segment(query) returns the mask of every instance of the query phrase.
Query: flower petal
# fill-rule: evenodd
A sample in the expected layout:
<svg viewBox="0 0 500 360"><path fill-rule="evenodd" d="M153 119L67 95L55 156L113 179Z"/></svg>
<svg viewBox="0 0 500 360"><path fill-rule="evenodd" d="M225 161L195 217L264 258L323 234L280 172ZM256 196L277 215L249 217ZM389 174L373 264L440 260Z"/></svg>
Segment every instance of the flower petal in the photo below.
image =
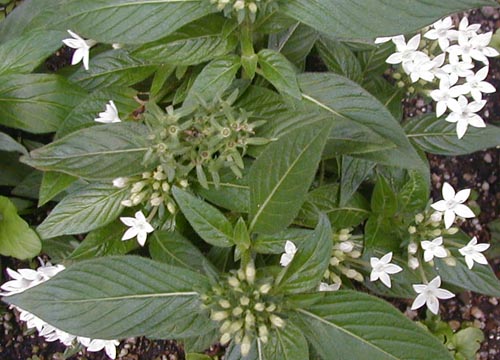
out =
<svg viewBox="0 0 500 360"><path fill-rule="evenodd" d="M470 208L463 204L457 204L454 209L454 211L456 214L457 215L464 218L474 218L475 216L475 215Z"/></svg>
<svg viewBox="0 0 500 360"><path fill-rule="evenodd" d="M425 295L421 294L419 294L415 299L413 303L412 302L411 310L415 310L421 307L425 304L427 299L426 299Z"/></svg>

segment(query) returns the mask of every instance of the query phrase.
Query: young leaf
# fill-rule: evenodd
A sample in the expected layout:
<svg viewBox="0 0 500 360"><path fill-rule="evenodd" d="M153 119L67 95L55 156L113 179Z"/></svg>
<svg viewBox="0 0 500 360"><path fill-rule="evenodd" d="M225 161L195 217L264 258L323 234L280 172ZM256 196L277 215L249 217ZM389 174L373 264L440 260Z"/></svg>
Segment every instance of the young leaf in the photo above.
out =
<svg viewBox="0 0 500 360"><path fill-rule="evenodd" d="M377 176L377 178L371 199L371 208L374 213L389 218L396 213L398 204L397 199L395 192L387 181L384 176Z"/></svg>
<svg viewBox="0 0 500 360"><path fill-rule="evenodd" d="M208 243L220 247L228 247L233 245L232 239L233 235L233 227L227 218L219 210L200 199L174 186L172 193L183 214L200 237Z"/></svg>
<svg viewBox="0 0 500 360"><path fill-rule="evenodd" d="M319 220L317 227L307 240L300 244L294 257L291 263L279 274L276 282L279 288L286 293L294 294L306 292L313 290L317 288L330 261L333 243L332 238L331 226L326 216L322 215Z"/></svg>
<svg viewBox="0 0 500 360"><path fill-rule="evenodd" d="M6 197L0 195L0 254L4 256L11 256L22 260L29 259L37 255L41 249L41 243L39 238L36 234L21 217L18 216L16 208L12 202Z"/></svg>
<svg viewBox="0 0 500 360"><path fill-rule="evenodd" d="M455 156L467 154L488 148L500 145L500 128L492 125L488 125L484 128L469 127L466 134L462 139L458 139L456 131L456 124L447 122L442 119L437 119L433 113L407 122L404 127L410 141L423 150L430 153L441 155Z"/></svg>
<svg viewBox="0 0 500 360"><path fill-rule="evenodd" d="M39 207L45 204L67 188L74 182L78 179L74 177L63 173L48 171L43 173L42 181L40 187L39 194L39 198L38 205Z"/></svg>
<svg viewBox="0 0 500 360"><path fill-rule="evenodd" d="M95 126L74 132L65 137L31 152L29 157L21 157L23 162L38 169L46 171L57 171L87 179L111 179L122 176L130 176L144 171L142 160L148 148L145 139L148 130L144 125L133 123L116 123Z"/></svg>
<svg viewBox="0 0 500 360"><path fill-rule="evenodd" d="M3 104L0 108L0 124L33 133L47 133L56 131L66 116L81 100L86 94L83 90L76 85L72 84L64 78L54 74L14 74L0 77L0 100Z"/></svg>
<svg viewBox="0 0 500 360"><path fill-rule="evenodd" d="M115 339L140 336L144 335L153 338L178 338L196 336L212 330L214 326L207 313L201 306L200 294L206 291L209 285L207 278L193 271L134 256L114 256L82 261L68 268L46 282L19 294L2 298L8 303L21 307L61 330L76 335L102 339Z"/></svg>
<svg viewBox="0 0 500 360"><path fill-rule="evenodd" d="M84 233L102 226L111 222L120 214L123 209L121 203L129 194L127 188L118 189L111 184L101 183L91 183L81 189L70 194L63 199L52 211L49 215L37 228L38 233L45 239L61 235L70 234L77 234Z"/></svg>
<svg viewBox="0 0 500 360"><path fill-rule="evenodd" d="M361 184L367 177L374 167L375 165L373 162L348 156L343 156L342 159L341 180L340 189L339 206L344 206L358 189Z"/></svg>
<svg viewBox="0 0 500 360"><path fill-rule="evenodd" d="M22 154L27 155L28 153L25 147L19 143L7 134L0 132L0 149L1 151L14 152L18 152Z"/></svg>
<svg viewBox="0 0 500 360"><path fill-rule="evenodd" d="M302 242L310 239L313 230L306 229L300 228L288 228L280 232L270 235L259 234L253 243L252 249L258 253L265 254L280 254L284 252L285 243L288 240L292 242L297 246Z"/></svg>
<svg viewBox="0 0 500 360"><path fill-rule="evenodd" d="M393 219L384 215L386 214L372 214L365 223L364 228L364 243L366 251L371 250L376 247L386 250L386 252L391 251L395 252L399 250L402 237L399 231L397 224L395 224Z"/></svg>
<svg viewBox="0 0 500 360"><path fill-rule="evenodd" d="M330 359L333 353L338 360L367 359L374 360L402 359L423 360L433 359L452 360L452 356L437 338L408 319L391 305L384 301L369 295L356 291L347 290L324 294L322 299L308 306L296 309L296 314L293 318L293 322L301 329L308 340L323 359ZM304 295L304 299L316 295Z"/></svg>
<svg viewBox="0 0 500 360"><path fill-rule="evenodd" d="M408 180L397 194L399 212L414 214L423 211L429 199L430 191L427 179L424 179L420 173L410 170L408 173Z"/></svg>
<svg viewBox="0 0 500 360"><path fill-rule="evenodd" d="M260 67L262 71L262 76L267 80L281 93L287 94L297 99L301 99L300 90L298 86L296 72L291 64L283 55L276 51L268 49L263 49L258 54Z"/></svg>
<svg viewBox="0 0 500 360"><path fill-rule="evenodd" d="M224 91L230 86L234 79L237 71L238 71L241 65L239 56L233 55L228 55L215 60L214 60L204 67L200 74L197 77L189 91L183 105L188 108L194 106L201 101L205 101L209 104L221 96Z"/></svg>
<svg viewBox="0 0 500 360"><path fill-rule="evenodd" d="M281 230L290 224L300 209L315 174L326 139L330 130L331 125L328 121L303 126L267 146L265 150L253 164L249 174L250 196L250 212L251 216L250 231L272 234Z"/></svg>
<svg viewBox="0 0 500 360"><path fill-rule="evenodd" d="M398 0L387 0L383 2L374 1L370 2L363 0L310 0L306 1L300 0L288 0L280 3L279 11L284 14L308 25L334 38L372 40L377 36L384 36L411 33L422 28L451 13L455 13L459 11L482 6L496 6L495 0L450 0L438 3L425 0L416 0L405 2Z"/></svg>

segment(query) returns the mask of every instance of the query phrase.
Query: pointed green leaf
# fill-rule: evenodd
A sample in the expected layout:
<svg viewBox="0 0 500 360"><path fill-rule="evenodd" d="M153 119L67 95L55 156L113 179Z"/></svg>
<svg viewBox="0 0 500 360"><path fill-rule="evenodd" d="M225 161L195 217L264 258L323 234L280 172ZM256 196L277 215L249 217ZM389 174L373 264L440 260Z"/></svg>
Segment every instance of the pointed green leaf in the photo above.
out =
<svg viewBox="0 0 500 360"><path fill-rule="evenodd" d="M384 301L361 292L348 290L324 294L322 299L311 305L297 309L297 315L293 320L301 329L322 359L330 359L333 353L338 360L364 359L377 360L424 360L433 359L452 360L452 356L437 338L408 319L395 308Z"/></svg>
<svg viewBox="0 0 500 360"><path fill-rule="evenodd" d="M107 224L116 219L123 209L121 202L126 199L130 191L126 188L118 189L111 184L101 183L92 183L68 195L55 207L49 215L37 228L38 232L44 239L67 234L78 234L87 232Z"/></svg>
<svg viewBox="0 0 500 360"><path fill-rule="evenodd" d="M292 322L288 321L283 329L276 329L270 333L269 341L265 344L260 343L262 350L262 360L273 360L277 359L288 360L302 360L309 359L308 344L301 330L296 326Z"/></svg>
<svg viewBox="0 0 500 360"><path fill-rule="evenodd" d="M251 216L250 231L266 233L272 233L280 231L290 224L300 209L315 174L326 139L330 129L330 121L303 126L295 130L277 141L268 145L265 150L254 163L250 171L249 179L250 191L250 212Z"/></svg>
<svg viewBox="0 0 500 360"><path fill-rule="evenodd" d="M11 256L22 260L29 259L37 255L41 250L41 243L39 238L36 234L22 218L18 216L16 208L12 202L6 197L0 195L0 254L6 256Z"/></svg>
<svg viewBox="0 0 500 360"><path fill-rule="evenodd" d="M144 171L142 160L148 148L146 141L147 128L143 124L129 123L117 123L94 126L74 132L58 140L31 152L29 157L23 157L22 161L31 166L44 171L59 171L74 176L82 177L88 179L111 179L122 176L128 176L140 173Z"/></svg>
<svg viewBox="0 0 500 360"><path fill-rule="evenodd" d="M300 90L298 86L296 72L292 65L283 55L276 51L269 49L263 49L258 54L260 67L262 71L262 76L267 80L281 93L287 94L295 98L300 99Z"/></svg>
<svg viewBox="0 0 500 360"><path fill-rule="evenodd" d="M278 50L282 54L293 64L299 69L304 70L306 58L310 53L319 35L317 31L310 27L300 23L297 23L285 32L279 39Z"/></svg>
<svg viewBox="0 0 500 360"><path fill-rule="evenodd" d="M308 292L317 288L330 262L333 243L332 238L331 226L326 216L322 215L316 228L307 240L297 245L297 251L291 263L279 274L276 282L279 288L286 293L294 294Z"/></svg>
<svg viewBox="0 0 500 360"><path fill-rule="evenodd" d="M232 239L233 235L233 227L229 221L218 209L198 198L174 186L172 193L183 214L200 237L208 243L220 247L228 247L233 245Z"/></svg>
<svg viewBox="0 0 500 360"><path fill-rule="evenodd" d="M374 167L375 165L373 162L348 156L342 156L341 182L340 187L341 185L339 204L341 206L345 205L357 190L361 184L367 177Z"/></svg>
<svg viewBox="0 0 500 360"><path fill-rule="evenodd" d="M371 201L371 209L375 214L379 214L385 217L390 217L396 213L398 204L395 192L390 185L384 176L377 176L375 186L372 194Z"/></svg>
<svg viewBox="0 0 500 360"><path fill-rule="evenodd" d="M322 60L323 60L329 71L336 73L350 79L355 82L360 83L362 79L362 70L359 62L355 55L349 47L341 42L329 38L325 36L321 36L319 40L316 44L316 48Z"/></svg>
<svg viewBox="0 0 500 360"><path fill-rule="evenodd" d="M288 240L292 242L297 246L304 241L308 241L311 236L313 230L300 228L289 228L271 235L259 234L253 243L252 249L258 253L265 254L280 254L284 252L285 243Z"/></svg>
<svg viewBox="0 0 500 360"><path fill-rule="evenodd" d="M2 132L0 132L0 149L1 151L14 152L19 152L19 153L27 155L27 151L25 147L19 143L10 136L9 135Z"/></svg>
<svg viewBox="0 0 500 360"><path fill-rule="evenodd" d="M200 293L207 291L208 281L205 277L195 272L135 256L117 256L81 261L63 271L48 281L17 295L2 298L8 303L21 307L61 330L76 335L102 339L116 339L146 335L153 338L179 338L199 335L214 328L206 311L201 308Z"/></svg>
<svg viewBox="0 0 500 360"><path fill-rule="evenodd" d="M42 184L41 182L39 193L39 200L38 205L39 207L45 204L67 188L74 182L78 179L74 177L63 173L48 171L43 173Z"/></svg>

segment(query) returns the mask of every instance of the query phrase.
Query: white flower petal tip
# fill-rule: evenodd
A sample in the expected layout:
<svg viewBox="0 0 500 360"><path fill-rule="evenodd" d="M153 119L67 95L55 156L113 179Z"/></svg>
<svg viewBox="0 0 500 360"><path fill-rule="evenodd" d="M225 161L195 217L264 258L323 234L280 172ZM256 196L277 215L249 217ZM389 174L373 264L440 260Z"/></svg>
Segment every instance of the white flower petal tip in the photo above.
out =
<svg viewBox="0 0 500 360"><path fill-rule="evenodd" d="M108 104L106 104L106 107L104 112L99 113L98 117L94 119L94 121L102 123L114 123L121 122L117 108L113 100L110 100Z"/></svg>
<svg viewBox="0 0 500 360"><path fill-rule="evenodd" d="M445 182L443 185L442 192L443 200L440 200L432 204L431 207L435 210L444 213L444 217L445 225L446 229L450 228L455 220L456 215L465 218L471 218L476 217L470 208L463 204L468 198L470 194L470 189L466 189L462 190L457 193L449 183Z"/></svg>
<svg viewBox="0 0 500 360"><path fill-rule="evenodd" d="M61 41L66 45L71 48L75 49L72 60L71 64L74 65L82 61L84 66L85 70L89 71L89 54L90 48L96 44L97 42L91 39L85 40L77 34L70 30L67 30L69 34L70 34L72 38L68 38Z"/></svg>
<svg viewBox="0 0 500 360"><path fill-rule="evenodd" d="M370 257L370 263L372 270L370 276L370 281L374 281L379 280L387 287L391 288L391 279L389 275L395 274L400 272L403 270L400 266L391 263L392 257L392 252L389 252L379 259L375 257Z"/></svg>
<svg viewBox="0 0 500 360"><path fill-rule="evenodd" d="M413 285L414 291L418 294L413 303L411 307L412 310L415 310L421 307L425 304L432 313L437 314L439 311L439 299L449 299L455 296L454 294L447 290L440 288L441 282L440 276L437 276L427 284L417 284Z"/></svg>
<svg viewBox="0 0 500 360"><path fill-rule="evenodd" d="M479 264L487 265L488 263L486 257L481 253L487 250L490 246L490 244L486 244L482 243L477 245L477 238L473 237L466 246L459 249L460 254L465 257L465 261L469 269L472 269L475 262Z"/></svg>
<svg viewBox="0 0 500 360"><path fill-rule="evenodd" d="M142 247L145 244L148 234L154 231L154 229L145 217L141 210L135 213L135 217L120 217L120 219L125 225L129 227L123 235L121 240L128 240L137 237L138 242Z"/></svg>
<svg viewBox="0 0 500 360"><path fill-rule="evenodd" d="M294 243L288 240L287 240L285 244L285 251L282 255L280 259L280 265L284 267L288 266L293 259L297 251L297 249Z"/></svg>
<svg viewBox="0 0 500 360"><path fill-rule="evenodd" d="M326 284L328 283L321 282L318 289L321 292L328 292L335 291L339 290L339 289L341 285L340 283Z"/></svg>

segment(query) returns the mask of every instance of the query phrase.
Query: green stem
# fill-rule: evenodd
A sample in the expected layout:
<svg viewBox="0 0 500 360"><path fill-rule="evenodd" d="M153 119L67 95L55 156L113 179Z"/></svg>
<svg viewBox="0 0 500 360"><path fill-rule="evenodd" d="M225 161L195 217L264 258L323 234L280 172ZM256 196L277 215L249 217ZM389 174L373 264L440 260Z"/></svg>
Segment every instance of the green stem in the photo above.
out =
<svg viewBox="0 0 500 360"><path fill-rule="evenodd" d="M249 19L245 19L241 26L241 39L240 37L242 55L245 56L249 57L255 54L253 46L253 33L252 24Z"/></svg>
<svg viewBox="0 0 500 360"><path fill-rule="evenodd" d="M158 207L156 206L152 208L152 210L148 216L146 220L150 223L156 214L158 210Z"/></svg>
<svg viewBox="0 0 500 360"><path fill-rule="evenodd" d="M420 263L418 268L419 270L419 272L423 281L423 283L428 283L428 279L427 278L424 270L423 267L422 259L419 259Z"/></svg>

